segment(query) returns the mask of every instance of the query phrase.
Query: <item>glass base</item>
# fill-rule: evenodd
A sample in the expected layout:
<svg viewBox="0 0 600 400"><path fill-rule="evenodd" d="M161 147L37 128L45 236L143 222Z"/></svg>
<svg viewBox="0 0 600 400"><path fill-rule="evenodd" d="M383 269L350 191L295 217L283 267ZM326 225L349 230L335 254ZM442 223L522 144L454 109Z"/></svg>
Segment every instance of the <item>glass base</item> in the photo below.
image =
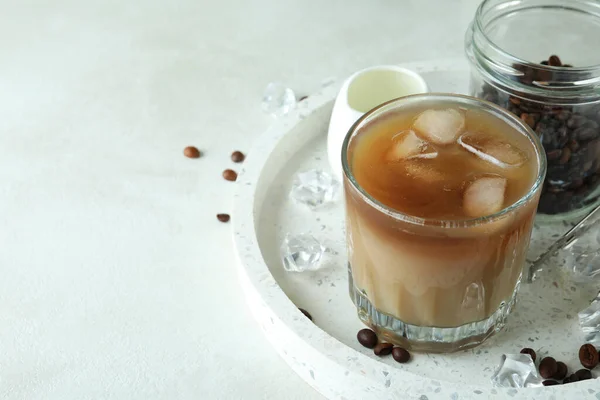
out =
<svg viewBox="0 0 600 400"><path fill-rule="evenodd" d="M350 265L348 265L350 296L357 309L358 315L362 322L376 332L380 340L392 343L410 350L419 352L442 353L448 353L466 349L476 346L482 343L505 326L506 320L515 305L519 282L509 302L502 302L496 312L486 319L450 328L426 327L418 326L406 323L394 317L381 312L374 307L364 292L354 286Z"/></svg>

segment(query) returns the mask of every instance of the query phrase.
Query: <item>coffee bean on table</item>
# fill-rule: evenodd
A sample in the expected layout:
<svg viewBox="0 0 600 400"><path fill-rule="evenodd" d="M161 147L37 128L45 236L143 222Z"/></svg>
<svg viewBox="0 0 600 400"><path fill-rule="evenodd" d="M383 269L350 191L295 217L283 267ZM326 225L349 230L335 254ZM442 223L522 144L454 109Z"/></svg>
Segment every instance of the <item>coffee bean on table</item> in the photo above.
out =
<svg viewBox="0 0 600 400"><path fill-rule="evenodd" d="M373 349L377 344L378 340L377 336L373 330L366 328L361 330L357 333L357 338L360 344L367 348Z"/></svg>
<svg viewBox="0 0 600 400"><path fill-rule="evenodd" d="M588 343L581 346L579 353L579 358L581 363L585 368L592 369L599 363L599 355L597 349L593 345Z"/></svg>
<svg viewBox="0 0 600 400"><path fill-rule="evenodd" d="M230 219L230 215L228 214L220 213L222 214L217 214L217 219L221 222L225 223L229 221Z"/></svg>
<svg viewBox="0 0 600 400"><path fill-rule="evenodd" d="M522 354L529 354L531 357L534 363L536 360L536 354L534 350L530 348L524 348L519 352Z"/></svg>
<svg viewBox="0 0 600 400"><path fill-rule="evenodd" d="M394 347L392 351L392 355L395 361L399 363L405 363L409 361L410 359L410 354L406 349L399 347Z"/></svg>
<svg viewBox="0 0 600 400"><path fill-rule="evenodd" d="M237 177L237 173L234 171L230 169L227 169L223 171L223 178L229 181L236 181Z"/></svg>
<svg viewBox="0 0 600 400"><path fill-rule="evenodd" d="M382 342L378 344L377 344L374 349L374 354L379 356L383 356L388 355L392 353L393 345L392 343L388 343Z"/></svg>
<svg viewBox="0 0 600 400"><path fill-rule="evenodd" d="M299 98L298 101L299 102L300 102L308 98L308 96L303 96Z"/></svg>
<svg viewBox="0 0 600 400"><path fill-rule="evenodd" d="M557 362L557 372L552 378L557 380L561 380L565 378L568 372L568 369L565 363L561 361Z"/></svg>
<svg viewBox="0 0 600 400"><path fill-rule="evenodd" d="M311 314L307 311L305 309L299 308L297 309L302 312L308 319L312 321L313 320Z"/></svg>
<svg viewBox="0 0 600 400"><path fill-rule="evenodd" d="M545 380L542 382L543 386L547 386L558 385L559 383L557 381L553 380Z"/></svg>
<svg viewBox="0 0 600 400"><path fill-rule="evenodd" d="M591 371L587 369L581 369L574 373L575 374L579 380L584 380L591 379L592 377Z"/></svg>
<svg viewBox="0 0 600 400"><path fill-rule="evenodd" d="M195 147L193 146L189 146L184 148L184 156L190 158L199 158L201 154L199 150Z"/></svg>
<svg viewBox="0 0 600 400"><path fill-rule="evenodd" d="M540 375L545 379L549 379L553 377L557 372L557 363L555 359L551 357L545 357L540 361L539 368Z"/></svg>
<svg viewBox="0 0 600 400"><path fill-rule="evenodd" d="M245 156L242 152L238 151L234 151L231 155L231 158L233 162L238 163L243 162L245 158Z"/></svg>

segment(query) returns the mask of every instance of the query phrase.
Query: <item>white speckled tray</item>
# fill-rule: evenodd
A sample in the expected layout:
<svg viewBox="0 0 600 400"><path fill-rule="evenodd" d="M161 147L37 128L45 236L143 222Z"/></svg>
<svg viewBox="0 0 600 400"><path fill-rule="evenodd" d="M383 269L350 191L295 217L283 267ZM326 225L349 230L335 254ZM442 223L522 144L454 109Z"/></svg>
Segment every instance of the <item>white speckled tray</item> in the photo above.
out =
<svg viewBox="0 0 600 400"><path fill-rule="evenodd" d="M561 386L521 389L500 389L491 387L490 378L503 353L517 353L523 347L535 348L539 359L549 354L565 362L572 369L581 369L576 354L584 338L577 325L577 312L585 307L596 294L592 289L569 284L557 268L543 272L533 284L522 284L517 305L505 330L480 347L450 355L414 354L412 361L401 366L390 357L380 358L358 344L355 333L362 327L348 294L343 212L341 200L322 210L313 212L291 201L288 196L294 174L314 167L329 170L326 153L326 131L337 87L331 86L300 103L297 109L275 123L260 139L250 154L239 179L233 220L242 284L252 311L273 346L298 374L326 397L334 399L507 399L600 399L600 386L596 379ZM310 232L333 251L327 255L324 268L316 272L299 274L284 272L279 253L280 242L286 232ZM404 65L421 72L433 91L466 92L468 88L468 66L464 60L443 60L438 62ZM535 227L529 259L533 259L571 225L564 223L540 223ZM313 315L314 324L300 313L296 307L303 307Z"/></svg>

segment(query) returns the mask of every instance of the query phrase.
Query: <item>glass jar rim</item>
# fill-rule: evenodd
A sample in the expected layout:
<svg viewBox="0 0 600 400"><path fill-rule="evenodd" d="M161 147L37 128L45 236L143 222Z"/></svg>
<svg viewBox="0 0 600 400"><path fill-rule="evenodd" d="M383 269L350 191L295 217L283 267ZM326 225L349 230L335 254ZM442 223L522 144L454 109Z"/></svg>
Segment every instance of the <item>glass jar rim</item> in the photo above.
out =
<svg viewBox="0 0 600 400"><path fill-rule="evenodd" d="M543 147L537 135L520 119L493 103L470 96L457 94L443 93L427 93L407 96L391 100L376 107L365 114L352 125L345 137L341 151L343 173L355 190L359 192L364 200L376 210L397 220L419 226L436 226L446 228L464 228L479 225L497 220L528 204L541 187L545 177L547 167ZM391 112L400 107L420 103L426 101L438 102L436 101L454 102L458 105L479 105L484 110L512 125L527 137L532 143L536 154L538 169L536 178L529 190L516 201L496 213L482 217L458 219L454 220L419 217L404 213L384 204L369 194L357 181L352 171L348 157L348 149L352 140L361 129L368 123L384 114Z"/></svg>
<svg viewBox="0 0 600 400"><path fill-rule="evenodd" d="M515 61L521 64L530 64L538 66L543 66L540 64L515 56L498 46L489 36L486 32L485 28L482 24L484 14L487 8L493 0L483 0L477 9L474 20L478 32L482 34L486 39L488 44L498 52ZM594 65L583 67L570 67L568 71L576 71L587 72L600 71L600 63ZM563 71L564 67L544 65L544 67L549 70L559 71ZM572 9L577 2L580 0L569 0L574 4L569 4ZM516 3L512 0L506 0L505 3ZM591 2L585 0L581 2L587 5ZM600 4L595 4L599 7L599 14L600 10ZM600 14L597 16L600 20Z"/></svg>
<svg viewBox="0 0 600 400"><path fill-rule="evenodd" d="M500 0L484 0L478 7L474 18L465 35L465 48L468 58L475 62L479 68L484 70L485 74L490 75L500 82L502 87L512 87L516 86L524 93L529 93L533 95L548 96L551 89L552 97L568 99L576 98L582 101L587 98L591 101L597 101L600 94L600 63L594 65L566 67L545 65L516 56L505 50L494 41L486 31L485 21L488 14L501 9L502 14L498 15L492 14L490 22L511 14L522 9L546 8L550 6L538 2L527 8L523 8L524 1ZM600 22L600 3L587 0L571 0L568 6L562 5L555 8L581 11L596 16ZM531 71L539 71L541 75L551 75L555 81L534 80L531 85L521 85L510 79L523 76L526 69ZM522 7L515 10L510 7ZM501 7L493 2L501 3Z"/></svg>

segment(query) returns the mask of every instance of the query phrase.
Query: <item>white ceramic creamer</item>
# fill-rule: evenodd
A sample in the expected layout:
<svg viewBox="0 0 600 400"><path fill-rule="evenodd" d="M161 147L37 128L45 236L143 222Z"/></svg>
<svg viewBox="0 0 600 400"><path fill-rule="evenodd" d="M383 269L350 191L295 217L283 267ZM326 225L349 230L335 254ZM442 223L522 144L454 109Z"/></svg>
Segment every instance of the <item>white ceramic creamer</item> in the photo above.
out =
<svg viewBox="0 0 600 400"><path fill-rule="evenodd" d="M424 93L428 91L427 85L423 78L415 72L405 68L391 65L385 65L371 67L357 72L350 76L343 84L337 96L332 113L328 133L328 156L330 165L337 179L342 180L341 148L345 137L351 126L365 113L375 107L385 102L396 98L414 94Z"/></svg>

